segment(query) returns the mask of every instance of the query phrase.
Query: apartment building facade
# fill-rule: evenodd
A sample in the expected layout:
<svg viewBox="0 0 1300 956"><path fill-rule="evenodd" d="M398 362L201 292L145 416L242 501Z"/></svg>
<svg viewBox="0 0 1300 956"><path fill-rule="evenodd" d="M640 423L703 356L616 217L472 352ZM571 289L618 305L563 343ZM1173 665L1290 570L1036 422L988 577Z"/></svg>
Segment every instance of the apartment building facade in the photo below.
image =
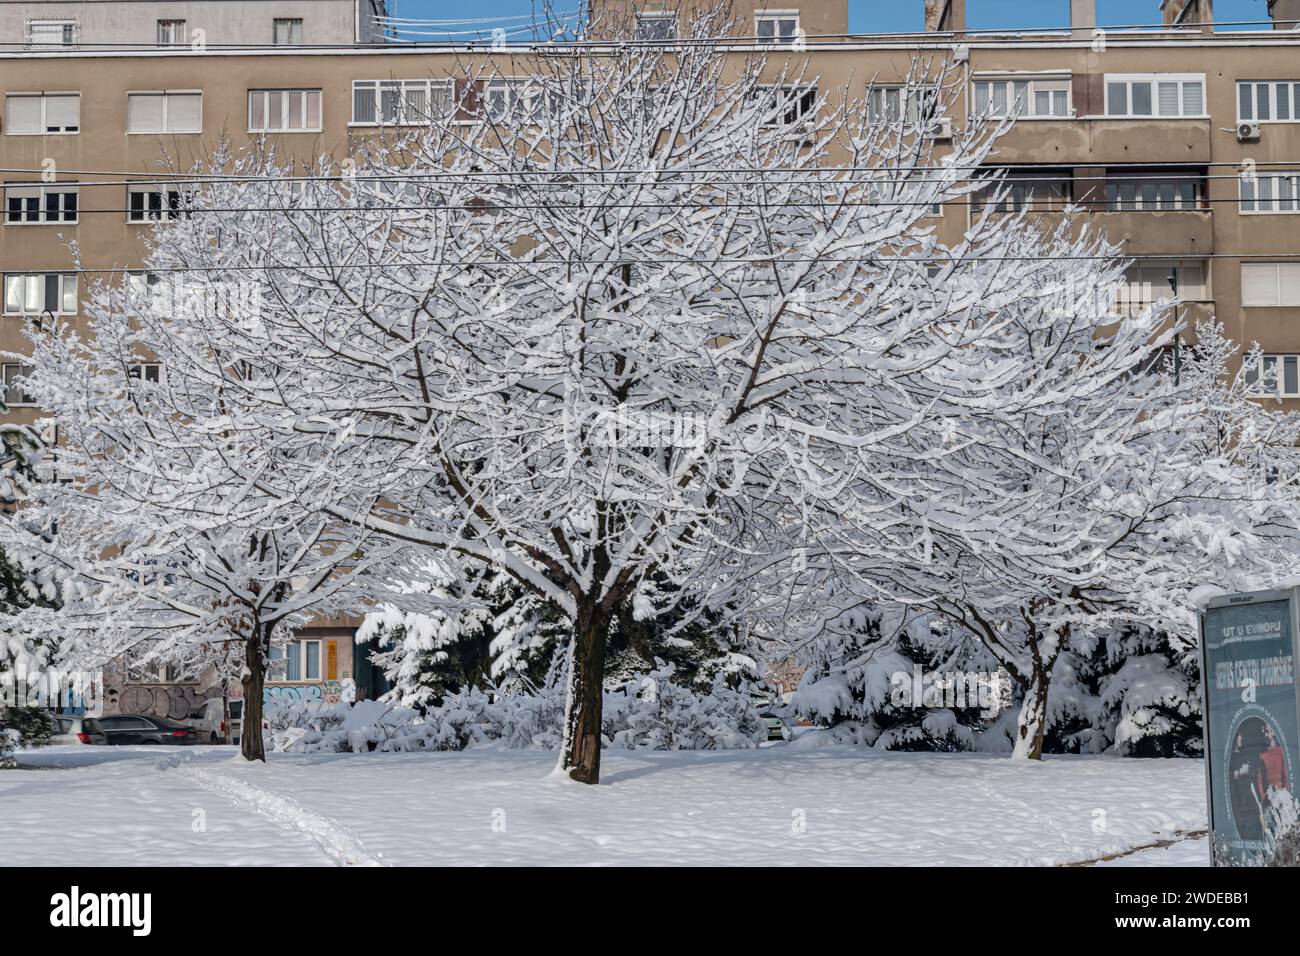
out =
<svg viewBox="0 0 1300 956"><path fill-rule="evenodd" d="M952 124L1014 112L1019 122L997 145L991 162L1005 169L1010 186L1004 205L1050 215L1071 203L1134 259L1120 304L1134 308L1168 293L1174 277L1188 322L1214 314L1238 343L1260 342L1286 403L1300 407L1300 155L1300 32L1291 28L1300 0L1274 0L1273 22L1248 31L1217 32L1210 0L1142 0L1160 6L1164 28L1097 32L1094 0L1070 1L1069 20L1050 32L1004 34L967 30L964 0L925 0L925 31L912 36L849 35L847 0L741 0L736 5L736 55L765 53L772 76L794 61L828 98L844 90L874 97L882 116L906 107L898 92L917 57L948 64L961 85L947 109ZM76 317L90 276L72 271L68 242L75 240L87 270L137 268L149 226L173 214L180 188L149 181L164 166L185 169L227 136L237 145L264 139L282 156L309 162L326 152L342 158L359 138L418 121L423 104L454 95L468 53L463 46L368 46L357 11L371 1L157 3L0 3L0 167L6 171L0 262L4 296L0 350L22 351L24 327L47 312ZM368 665L349 639L357 621L339 618L307 629L274 676L271 692L329 697L348 679L375 690ZM195 675L133 673L124 664L104 703L109 711L145 708L172 714L214 690ZM595 5L618 16L639 42L671 42L685 22L678 2L606 0ZM28 46L32 21L76 15L75 44ZM42 413L21 394L21 362L3 367L11 419L39 423ZM522 47L470 54L493 57L502 76L527 77L534 55ZM955 203L934 220L944 241L958 242L973 210ZM167 19L207 32L207 47L158 42ZM274 22L300 13L302 43L273 43ZM139 8L148 12L99 32L99 7ZM145 367L140 375L165 375L167 370Z"/></svg>
<svg viewBox="0 0 1300 956"><path fill-rule="evenodd" d="M54 52L73 50L131 48L153 45L163 47L245 46L331 46L385 42L387 38L385 0L79 0L0 0L0 49Z"/></svg>

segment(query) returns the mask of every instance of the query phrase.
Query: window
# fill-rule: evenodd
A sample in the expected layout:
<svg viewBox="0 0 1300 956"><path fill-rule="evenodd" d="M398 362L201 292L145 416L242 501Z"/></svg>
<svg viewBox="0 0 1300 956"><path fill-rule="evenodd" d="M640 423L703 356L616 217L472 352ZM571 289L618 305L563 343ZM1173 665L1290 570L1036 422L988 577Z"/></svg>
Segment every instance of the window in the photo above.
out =
<svg viewBox="0 0 1300 956"><path fill-rule="evenodd" d="M452 81L418 79L414 80L387 80L353 81L352 125L413 125L429 123L433 116L447 116L452 109L453 93Z"/></svg>
<svg viewBox="0 0 1300 956"><path fill-rule="evenodd" d="M973 84L974 110L978 114L994 117L1016 116L1034 118L1067 118L1071 116L1071 81L1068 77L1038 78L1000 78L976 79Z"/></svg>
<svg viewBox="0 0 1300 956"><path fill-rule="evenodd" d="M908 125L918 124L922 118L929 119L938 109L938 90L922 87L907 88L901 85L872 86L867 93L868 121L874 125L897 123L902 117ZM906 100L905 114L902 104L905 96Z"/></svg>
<svg viewBox="0 0 1300 956"><path fill-rule="evenodd" d="M68 19L56 20L27 20L27 45L33 48L70 46L77 44L77 21Z"/></svg>
<svg viewBox="0 0 1300 956"><path fill-rule="evenodd" d="M1239 180L1240 198L1240 211L1244 214L1292 213L1300 212L1300 172L1269 172L1241 176Z"/></svg>
<svg viewBox="0 0 1300 956"><path fill-rule="evenodd" d="M1141 169L1111 169L1106 184L1107 209L1111 211L1195 211L1201 209L1204 186L1204 173L1200 170L1151 172Z"/></svg>
<svg viewBox="0 0 1300 956"><path fill-rule="evenodd" d="M1245 262L1241 266L1242 307L1291 307L1300 306L1300 262L1267 263Z"/></svg>
<svg viewBox="0 0 1300 956"><path fill-rule="evenodd" d="M128 133L136 134L149 133L181 133L202 131L202 91L149 91L128 93Z"/></svg>
<svg viewBox="0 0 1300 956"><path fill-rule="evenodd" d="M634 40L651 41L664 41L676 39L677 31L677 15L673 12L637 13L634 34Z"/></svg>
<svg viewBox="0 0 1300 956"><path fill-rule="evenodd" d="M20 184L5 186L5 224L35 224L61 222L75 223L78 219L78 187L63 184Z"/></svg>
<svg viewBox="0 0 1300 956"><path fill-rule="evenodd" d="M31 367L23 364L3 364L4 402L10 407L20 405L30 405L35 403L33 397L19 385L19 380L31 375Z"/></svg>
<svg viewBox="0 0 1300 956"><path fill-rule="evenodd" d="M273 25L273 45L301 45L303 41L303 20L299 18L275 18Z"/></svg>
<svg viewBox="0 0 1300 956"><path fill-rule="evenodd" d="M1253 394L1283 397L1300 397L1300 355L1263 354L1253 366L1249 364L1244 367L1244 375L1248 387Z"/></svg>
<svg viewBox="0 0 1300 956"><path fill-rule="evenodd" d="M189 200L189 191L178 186L130 185L128 189L128 222L170 221L178 219L185 213L183 211Z"/></svg>
<svg viewBox="0 0 1300 956"><path fill-rule="evenodd" d="M528 125L537 122L543 103L543 87L534 80L494 80L488 82L485 91L485 114L490 121L497 123L510 123Z"/></svg>
<svg viewBox="0 0 1300 956"><path fill-rule="evenodd" d="M321 679L321 640L295 640L287 643L282 647L272 647L268 670L270 679L291 682L317 681Z"/></svg>
<svg viewBox="0 0 1300 956"><path fill-rule="evenodd" d="M5 132L10 135L41 135L49 133L79 133L80 93L35 93L11 93L6 95Z"/></svg>
<svg viewBox="0 0 1300 956"><path fill-rule="evenodd" d="M1009 170L1001 180L983 187L972 195L972 211L978 214L987 207L998 213L1058 211L1065 208L1071 200L1073 183L1069 172L1053 167L1021 168Z"/></svg>
<svg viewBox="0 0 1300 956"><path fill-rule="evenodd" d="M1105 78L1105 111L1107 116L1160 117L1205 117L1204 74L1107 74Z"/></svg>
<svg viewBox="0 0 1300 956"><path fill-rule="evenodd" d="M128 378L135 380L139 380L150 383L160 383L162 365L155 363L141 363L128 366Z"/></svg>
<svg viewBox="0 0 1300 956"><path fill-rule="evenodd" d="M754 90L751 96L765 103L769 112L763 123L767 128L786 127L794 127L810 121L815 113L817 102L817 88L805 89L798 89L787 87L761 87Z"/></svg>
<svg viewBox="0 0 1300 956"><path fill-rule="evenodd" d="M158 19L157 24L157 42L159 46L167 47L172 46L185 46L187 42L186 21L182 19Z"/></svg>
<svg viewBox="0 0 1300 956"><path fill-rule="evenodd" d="M797 10L785 10L783 11L763 11L756 14L755 18L757 42L761 44L784 43L791 43L799 36L799 14Z"/></svg>
<svg viewBox="0 0 1300 956"><path fill-rule="evenodd" d="M46 311L56 314L75 314L77 310L77 279L76 274L38 273L34 274L5 274L4 279L5 290L4 313L8 315L39 315Z"/></svg>
<svg viewBox="0 0 1300 956"><path fill-rule="evenodd" d="M144 309L151 307L154 303L156 292L155 288L161 281L161 276L156 273L144 272L129 272L126 277L125 288L127 304L133 308Z"/></svg>
<svg viewBox="0 0 1300 956"><path fill-rule="evenodd" d="M321 127L321 90L250 90L249 95L249 132L298 131L319 131Z"/></svg>
<svg viewBox="0 0 1300 956"><path fill-rule="evenodd" d="M1117 304L1121 311L1138 310L1162 298L1172 298L1174 294L1169 276L1177 274L1178 294L1183 301L1198 302L1210 302L1208 264L1203 260L1150 260L1134 262L1126 271L1123 282L1118 291Z"/></svg>
<svg viewBox="0 0 1300 956"><path fill-rule="evenodd" d="M1237 85L1238 101L1238 120L1254 122L1300 122L1300 81L1239 81Z"/></svg>

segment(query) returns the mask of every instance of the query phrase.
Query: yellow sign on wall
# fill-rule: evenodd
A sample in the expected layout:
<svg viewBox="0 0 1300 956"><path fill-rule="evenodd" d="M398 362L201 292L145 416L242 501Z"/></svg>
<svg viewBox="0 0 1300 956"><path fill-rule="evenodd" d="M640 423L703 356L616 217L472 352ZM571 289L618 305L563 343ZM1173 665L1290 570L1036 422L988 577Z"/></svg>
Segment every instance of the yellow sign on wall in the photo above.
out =
<svg viewBox="0 0 1300 956"><path fill-rule="evenodd" d="M327 680L333 681L337 680L337 666L338 662L337 641L331 640L327 642Z"/></svg>

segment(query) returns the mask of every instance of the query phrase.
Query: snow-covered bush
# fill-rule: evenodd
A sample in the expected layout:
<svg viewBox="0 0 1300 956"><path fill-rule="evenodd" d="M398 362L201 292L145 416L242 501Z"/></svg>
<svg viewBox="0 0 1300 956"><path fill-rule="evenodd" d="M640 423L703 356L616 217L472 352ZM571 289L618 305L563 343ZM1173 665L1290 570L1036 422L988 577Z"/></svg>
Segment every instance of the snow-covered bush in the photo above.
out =
<svg viewBox="0 0 1300 956"><path fill-rule="evenodd" d="M897 609L858 609L838 620L836 639L822 642L790 704L794 713L825 729L831 741L894 750L939 751L972 750L1001 752L1012 750L1023 689L1016 686L995 715L980 707L945 707L941 698L944 682L957 673L995 673L997 664L978 644L955 629ZM1201 750L1199 667L1194 650L1166 631L1124 623L1086 634L1057 659L1048 693L1044 750L1049 753L1115 753L1122 756L1200 756ZM900 675L918 675L923 707L911 707L912 692L899 701L895 685Z"/></svg>
<svg viewBox="0 0 1300 956"><path fill-rule="evenodd" d="M561 744L564 707L564 683L554 671L544 686L532 692L502 692L471 688L445 696L441 705L424 713L380 700L334 704L300 701L268 705L268 747L281 752L388 752L422 750L459 750L490 741L510 748L555 749ZM661 661L656 669L606 692L602 733L605 746L626 749L686 750L753 748L765 740L768 732L745 686L732 690L720 676L706 693L673 682L674 667Z"/></svg>
<svg viewBox="0 0 1300 956"><path fill-rule="evenodd" d="M0 708L0 768L13 768L16 764L13 756L19 748L45 746L53 734L53 723L48 711L39 707Z"/></svg>
<svg viewBox="0 0 1300 956"><path fill-rule="evenodd" d="M792 713L826 729L832 742L871 746L888 750L917 751L1010 750L1000 733L985 734L991 723L980 707L944 706L945 680L957 672L996 674L996 665L976 644L898 607L862 607L841 615L835 623L833 638L819 643L802 682L791 699Z"/></svg>

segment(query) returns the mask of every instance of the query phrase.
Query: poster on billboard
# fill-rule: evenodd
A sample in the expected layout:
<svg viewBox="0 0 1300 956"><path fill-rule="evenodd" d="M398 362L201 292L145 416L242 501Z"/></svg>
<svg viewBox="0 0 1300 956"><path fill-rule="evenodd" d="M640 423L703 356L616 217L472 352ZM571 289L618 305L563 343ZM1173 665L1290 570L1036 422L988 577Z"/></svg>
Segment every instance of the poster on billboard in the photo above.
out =
<svg viewBox="0 0 1300 956"><path fill-rule="evenodd" d="M1201 615L1203 711L1212 863L1225 866L1295 865L1300 859L1300 806L1296 801L1296 774L1300 767L1300 720L1294 662L1300 592L1289 590L1218 596L1208 602Z"/></svg>

